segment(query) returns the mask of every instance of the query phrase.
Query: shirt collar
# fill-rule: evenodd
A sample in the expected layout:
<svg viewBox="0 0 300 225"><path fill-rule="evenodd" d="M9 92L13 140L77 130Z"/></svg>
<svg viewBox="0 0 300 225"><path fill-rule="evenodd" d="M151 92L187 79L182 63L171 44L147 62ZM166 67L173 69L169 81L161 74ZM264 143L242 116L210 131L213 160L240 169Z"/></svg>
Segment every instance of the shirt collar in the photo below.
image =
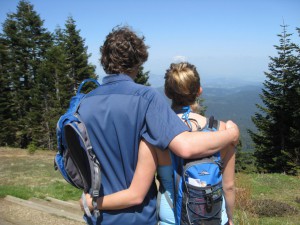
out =
<svg viewBox="0 0 300 225"><path fill-rule="evenodd" d="M133 83L133 79L129 76L124 74L112 74L114 75L109 75L104 77L102 81L103 83L104 84L116 82L121 81L132 81Z"/></svg>

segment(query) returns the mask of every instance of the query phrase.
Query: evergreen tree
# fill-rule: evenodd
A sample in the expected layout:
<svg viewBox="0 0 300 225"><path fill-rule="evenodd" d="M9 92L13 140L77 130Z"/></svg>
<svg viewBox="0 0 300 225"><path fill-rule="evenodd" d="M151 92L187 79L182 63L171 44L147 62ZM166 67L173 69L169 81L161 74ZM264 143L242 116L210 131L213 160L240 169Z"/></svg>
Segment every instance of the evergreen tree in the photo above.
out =
<svg viewBox="0 0 300 225"><path fill-rule="evenodd" d="M17 12L9 14L3 25L3 38L6 40L9 51L8 53L9 61L7 65L9 68L9 74L8 72L10 93L12 104L10 109L11 111L11 120L17 131L15 134L15 142L18 147L26 147L30 142L35 141L33 137L35 135L37 139L39 135L36 128L40 125L41 119L39 114L40 108L41 97L37 92L38 85L37 80L39 76L37 72L46 52L47 48L51 42L51 37L50 35L43 26L43 22L35 11L30 3L22 0L19 3L17 7Z"/></svg>
<svg viewBox="0 0 300 225"><path fill-rule="evenodd" d="M70 93L70 97L76 93L78 87L83 80L87 78L91 78L98 79L98 77L95 73L95 66L88 63L88 59L91 55L87 53L87 48L85 45L85 41L80 35L80 30L77 31L75 21L72 17L69 17L66 22L65 27L63 41L64 39L64 45L67 58L68 76L71 81L69 85L66 88L67 93Z"/></svg>
<svg viewBox="0 0 300 225"><path fill-rule="evenodd" d="M288 94L291 101L290 106L293 117L290 128L290 141L293 146L295 146L291 151L289 155L288 155L291 159L289 162L290 166L299 172L300 170L300 99L300 48L299 44L294 44L294 48L296 52L295 63L295 68L293 72L291 74L291 86L288 90L289 92ZM295 28L298 32L300 38L300 28Z"/></svg>
<svg viewBox="0 0 300 225"><path fill-rule="evenodd" d="M53 44L46 53L46 60L42 63L41 72L43 75L41 82L42 86L41 86L40 92L44 92L43 111L43 116L45 119L43 125L43 133L46 134L40 144L44 142L45 148L52 149L56 148L56 136L55 132L56 124L59 118L66 110L69 106L70 99L75 93L79 85L84 79L89 78L97 79L95 72L95 66L88 63L88 58L91 56L87 54L87 47L84 46L84 39L81 38L80 31L76 29L75 21L71 17L66 21L65 29L57 28L53 35ZM84 86L84 92L89 92L89 84ZM53 85L45 85L50 82Z"/></svg>
<svg viewBox="0 0 300 225"><path fill-rule="evenodd" d="M253 155L253 152L242 151L242 143L240 140L236 150L235 170L237 172L249 173L253 173L256 172L255 163L255 159Z"/></svg>
<svg viewBox="0 0 300 225"><path fill-rule="evenodd" d="M282 25L283 31L278 35L280 44L275 46L278 56L274 57L270 57L269 72L265 72L266 78L262 92L260 96L264 104L256 106L262 113L256 113L252 119L258 130L257 134L249 130L250 135L255 145L255 150L254 155L256 159L258 170L262 172L284 172L290 174L296 174L297 170L296 165L299 165L299 159L295 159L299 156L299 137L294 137L295 132L299 134L299 127L295 127L295 122L299 120L299 108L297 113L295 113L295 104L299 104L299 92L297 92L297 86L299 90L299 66L297 66L297 58L294 53L295 51L295 45L290 40L291 34L287 34L287 25Z"/></svg>
<svg viewBox="0 0 300 225"><path fill-rule="evenodd" d="M70 82L67 76L66 55L62 43L58 40L59 35L61 34L60 29L57 29L54 37L54 41L52 45L48 50L45 56L45 59L42 64L39 71L41 75L39 81L39 92L43 98L41 103L42 109L40 112L41 116L43 119L40 129L41 136L39 140L38 146L47 149L56 149L56 124L59 116L63 114L64 110L63 109L67 107L69 103L69 99L66 99L62 94L65 86L70 83Z"/></svg>
<svg viewBox="0 0 300 225"><path fill-rule="evenodd" d="M95 74L95 66L89 65L88 60L87 47L84 46L84 40L80 37L79 32L76 28L75 22L72 18L68 18L65 29L57 28L53 36L43 27L43 22L28 1L21 0L17 7L17 12L8 14L3 26L3 33L0 38L0 78L1 82L0 87L1 92L0 97L1 101L0 118L3 124L1 128L0 141L0 145L7 145L26 148L29 144L48 149L53 149L56 144L55 129L58 118L68 107L71 96L73 96L79 84L86 78L98 78ZM85 92L89 91L88 87Z"/></svg>
<svg viewBox="0 0 300 225"><path fill-rule="evenodd" d="M58 115L61 115L69 105L70 98L73 96L72 87L73 80L69 76L68 55L67 57L66 48L64 34L62 30L58 27L55 31L54 38L54 44L51 48L47 55L48 66L51 67L50 72L51 70L53 75L55 79L55 91L56 107L58 111Z"/></svg>
<svg viewBox="0 0 300 225"><path fill-rule="evenodd" d="M137 83L140 84L147 86L151 86L152 85L148 82L149 76L150 71L144 72L143 69L144 71L144 67L142 66L140 66L138 73L134 80L136 84Z"/></svg>
<svg viewBox="0 0 300 225"><path fill-rule="evenodd" d="M8 68L9 62L9 57L8 53L9 51L8 46L5 39L0 36L0 119L1 123L0 130L0 146L11 145L14 143L14 137L15 131L13 125L12 119L15 118L12 113L11 111L12 105L10 87L9 66Z"/></svg>

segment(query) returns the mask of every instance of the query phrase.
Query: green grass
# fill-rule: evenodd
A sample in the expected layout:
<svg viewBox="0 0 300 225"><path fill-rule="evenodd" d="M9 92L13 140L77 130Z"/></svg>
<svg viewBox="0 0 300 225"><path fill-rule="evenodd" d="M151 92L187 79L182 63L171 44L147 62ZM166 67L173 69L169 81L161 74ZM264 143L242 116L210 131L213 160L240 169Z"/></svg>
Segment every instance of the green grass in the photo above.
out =
<svg viewBox="0 0 300 225"><path fill-rule="evenodd" d="M6 196L7 195L9 195L24 199L28 199L33 196L34 196L34 193L32 189L28 187L19 186L19 187L11 185L2 185L1 183L0 188L0 198L2 198Z"/></svg>
<svg viewBox="0 0 300 225"><path fill-rule="evenodd" d="M300 224L300 181L300 177L289 176L282 174L244 174L238 173L236 177L237 194L236 199L236 207L234 215L234 222L238 225L293 225ZM54 170L53 163L55 152L47 151L37 151L33 154L29 154L26 150L7 148L0 148L0 197L4 197L10 195L24 199L28 199L32 197L43 198L47 196L63 200L79 200L81 195L81 191L68 184L62 177L59 172ZM251 202L262 199L269 199L277 201L280 203L285 203L295 208L299 211L297 214L287 215L280 217L264 217L255 213L255 209ZM265 210L270 210L273 208L267 206Z"/></svg>
<svg viewBox="0 0 300 225"><path fill-rule="evenodd" d="M79 200L81 195L81 191L68 184L62 177L59 172L54 170L53 163L55 152L45 151L38 151L33 154L29 154L26 150L7 148L0 148L0 158L1 162L0 167L0 197L3 197L7 195L12 195L24 199L28 199L31 197L44 198L48 196L63 200Z"/></svg>

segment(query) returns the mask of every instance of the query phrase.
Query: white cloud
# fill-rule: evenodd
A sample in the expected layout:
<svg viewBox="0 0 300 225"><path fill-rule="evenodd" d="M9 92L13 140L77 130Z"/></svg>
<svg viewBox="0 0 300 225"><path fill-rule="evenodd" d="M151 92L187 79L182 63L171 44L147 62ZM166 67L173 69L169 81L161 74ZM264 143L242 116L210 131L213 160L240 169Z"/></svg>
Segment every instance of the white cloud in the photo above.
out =
<svg viewBox="0 0 300 225"><path fill-rule="evenodd" d="M187 61L187 57L178 55L173 57L173 62L177 63L182 62L186 62Z"/></svg>

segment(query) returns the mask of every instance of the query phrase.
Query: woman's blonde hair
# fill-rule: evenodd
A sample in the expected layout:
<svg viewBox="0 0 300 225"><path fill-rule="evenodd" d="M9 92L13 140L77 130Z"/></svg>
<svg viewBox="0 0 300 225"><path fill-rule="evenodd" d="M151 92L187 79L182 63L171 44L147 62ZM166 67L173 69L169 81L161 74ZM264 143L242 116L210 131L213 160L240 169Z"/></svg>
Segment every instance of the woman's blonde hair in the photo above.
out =
<svg viewBox="0 0 300 225"><path fill-rule="evenodd" d="M185 106L194 104L198 96L200 85L200 77L197 71L195 66L187 62L183 62L179 63L172 63L165 73L165 92L168 98L172 99L172 106Z"/></svg>

